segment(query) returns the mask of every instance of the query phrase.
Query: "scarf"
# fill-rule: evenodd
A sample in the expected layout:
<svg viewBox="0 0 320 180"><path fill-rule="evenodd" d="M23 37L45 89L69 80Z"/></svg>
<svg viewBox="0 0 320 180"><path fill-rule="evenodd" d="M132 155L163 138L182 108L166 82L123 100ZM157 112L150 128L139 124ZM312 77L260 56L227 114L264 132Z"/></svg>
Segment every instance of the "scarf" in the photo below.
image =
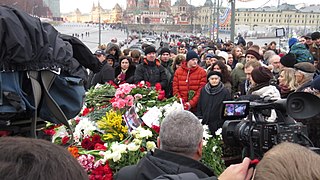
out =
<svg viewBox="0 0 320 180"><path fill-rule="evenodd" d="M220 81L218 85L214 86L210 86L212 85L208 82L205 86L205 91L210 95L215 95L219 93L223 90L224 86L222 82Z"/></svg>

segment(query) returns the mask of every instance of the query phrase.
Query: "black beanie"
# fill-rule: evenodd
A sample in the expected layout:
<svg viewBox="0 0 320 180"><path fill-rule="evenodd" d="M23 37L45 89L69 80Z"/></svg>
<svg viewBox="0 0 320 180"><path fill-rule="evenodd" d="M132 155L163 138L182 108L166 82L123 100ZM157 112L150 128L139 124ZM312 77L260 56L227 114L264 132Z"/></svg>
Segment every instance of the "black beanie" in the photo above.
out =
<svg viewBox="0 0 320 180"><path fill-rule="evenodd" d="M252 78L255 83L259 84L263 83L268 82L273 78L273 74L272 73L268 68L262 66L260 67L254 68L251 73Z"/></svg>
<svg viewBox="0 0 320 180"><path fill-rule="evenodd" d="M247 54L254 55L252 56L256 57L257 61L258 60L262 59L261 55L259 54L260 53L252 49L250 49L246 51L246 57L247 55Z"/></svg>
<svg viewBox="0 0 320 180"><path fill-rule="evenodd" d="M199 56L198 55L195 51L191 50L189 51L188 52L186 56L186 61L188 61L194 58L197 58L199 61Z"/></svg>
<svg viewBox="0 0 320 180"><path fill-rule="evenodd" d="M285 55L286 56L281 57L280 62L283 66L293 68L296 63L297 63L296 57L293 53L289 53Z"/></svg>
<svg viewBox="0 0 320 180"><path fill-rule="evenodd" d="M167 53L170 54L170 52L169 48L165 47L161 49L160 54L161 56L163 53Z"/></svg>
<svg viewBox="0 0 320 180"><path fill-rule="evenodd" d="M156 51L155 47L150 45L151 46L148 46L146 47L144 53L145 51L145 55L146 55L152 52L156 53Z"/></svg>
<svg viewBox="0 0 320 180"><path fill-rule="evenodd" d="M207 75L207 80L211 77L209 76L216 75L220 77L220 82L222 79L222 74L220 72L216 71L210 71Z"/></svg>

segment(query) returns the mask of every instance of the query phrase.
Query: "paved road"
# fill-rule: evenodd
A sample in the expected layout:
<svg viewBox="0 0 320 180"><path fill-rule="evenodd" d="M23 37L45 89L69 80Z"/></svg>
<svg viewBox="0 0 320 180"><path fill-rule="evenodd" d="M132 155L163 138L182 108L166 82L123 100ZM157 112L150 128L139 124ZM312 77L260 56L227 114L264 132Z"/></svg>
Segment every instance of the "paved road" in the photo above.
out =
<svg viewBox="0 0 320 180"><path fill-rule="evenodd" d="M60 33L71 35L76 33L80 35L79 39L83 41L89 48L93 53L96 49L97 49L99 41L99 29L98 25L90 25L79 23L65 23L55 27ZM106 44L110 42L112 38L116 37L119 41L123 41L127 38L127 34L124 31L112 29L105 27L104 29L102 26L101 31L101 42L102 44ZM252 41L256 44L262 46L266 43L270 43L272 41L279 42L279 38L269 38L267 39L246 39L247 42ZM229 35L225 34L220 34L220 38L224 40L229 38ZM90 36L85 36L85 32L89 32ZM133 41L129 46L135 43L137 41ZM126 45L125 44L124 48L128 46ZM81 34L84 34L82 38Z"/></svg>

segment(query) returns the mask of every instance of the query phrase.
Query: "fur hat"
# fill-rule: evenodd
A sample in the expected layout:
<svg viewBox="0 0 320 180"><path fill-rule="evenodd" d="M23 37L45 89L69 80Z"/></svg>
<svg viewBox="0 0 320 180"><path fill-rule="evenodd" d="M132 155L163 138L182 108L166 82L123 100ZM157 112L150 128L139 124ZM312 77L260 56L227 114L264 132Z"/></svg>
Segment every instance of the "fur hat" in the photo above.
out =
<svg viewBox="0 0 320 180"><path fill-rule="evenodd" d="M257 60L258 60L262 59L260 54L259 53L259 52L254 49L249 48L246 52L246 56L249 54L254 56L254 58L255 56Z"/></svg>
<svg viewBox="0 0 320 180"><path fill-rule="evenodd" d="M156 53L156 51L155 47L150 45L151 46L146 47L144 51L145 52L145 56L146 55L153 52Z"/></svg>
<svg viewBox="0 0 320 180"><path fill-rule="evenodd" d="M171 54L170 53L170 52L169 48L165 47L163 47L160 52L160 55L164 54L165 53Z"/></svg>
<svg viewBox="0 0 320 180"><path fill-rule="evenodd" d="M280 62L283 66L288 67L289 67L293 68L296 63L297 63L296 56L294 54L290 53L287 54L282 57L281 56Z"/></svg>
<svg viewBox="0 0 320 180"><path fill-rule="evenodd" d="M207 81L212 75L216 75L220 77L220 82L222 79L222 74L220 72L214 71L210 71L207 75Z"/></svg>
<svg viewBox="0 0 320 180"><path fill-rule="evenodd" d="M311 35L311 39L314 40L320 39L320 32L313 32Z"/></svg>
<svg viewBox="0 0 320 180"><path fill-rule="evenodd" d="M314 73L316 70L315 66L311 63L309 62L301 62L294 65L295 70L296 69L302 71L306 73Z"/></svg>
<svg viewBox="0 0 320 180"><path fill-rule="evenodd" d="M296 38L290 38L288 42L289 48L293 45L298 42L298 39Z"/></svg>
<svg viewBox="0 0 320 180"><path fill-rule="evenodd" d="M188 52L186 56L186 61L188 61L194 58L197 58L199 61L199 56L198 55L195 51L191 50L189 51Z"/></svg>
<svg viewBox="0 0 320 180"><path fill-rule="evenodd" d="M254 68L251 73L252 78L255 83L259 84L263 83L268 82L273 78L273 74L272 73L268 68L262 66L260 67Z"/></svg>

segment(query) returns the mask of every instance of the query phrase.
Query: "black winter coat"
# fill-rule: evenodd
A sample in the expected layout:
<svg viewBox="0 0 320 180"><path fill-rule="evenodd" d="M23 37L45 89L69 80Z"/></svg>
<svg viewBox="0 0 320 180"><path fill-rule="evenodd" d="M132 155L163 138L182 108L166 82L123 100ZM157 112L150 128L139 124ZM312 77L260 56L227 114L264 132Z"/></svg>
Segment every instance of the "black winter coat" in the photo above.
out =
<svg viewBox="0 0 320 180"><path fill-rule="evenodd" d="M200 178L204 178L214 176L214 173L209 168L197 161L187 157L178 154L160 150L156 149L154 153L150 152L143 158L139 162L137 165L127 166L121 169L115 176L114 180L150 180L164 174L179 174L189 172L193 173Z"/></svg>
<svg viewBox="0 0 320 180"><path fill-rule="evenodd" d="M209 88L210 86L208 82L201 90L197 108L198 108L197 112L197 116L203 119L201 124L205 124L209 126L209 130L213 135L217 129L222 127L223 123L222 114L222 102L228 100L232 99L231 98L230 92L224 87L222 83L220 88L214 92L210 92Z"/></svg>
<svg viewBox="0 0 320 180"><path fill-rule="evenodd" d="M106 62L108 61L105 61L104 60L103 65L100 71L94 75L94 76L91 82L91 86L94 86L99 83L100 84L104 84L110 81L113 81L115 76L115 72L113 68Z"/></svg>
<svg viewBox="0 0 320 180"><path fill-rule="evenodd" d="M167 78L166 72L164 67L160 64L159 60L156 59L154 62L146 61L148 60L144 59L144 62L136 67L136 70L134 76L134 82L135 84L141 82L141 81L145 81L149 82L153 87L156 83L160 83L162 87L162 89L166 89L169 80Z"/></svg>

